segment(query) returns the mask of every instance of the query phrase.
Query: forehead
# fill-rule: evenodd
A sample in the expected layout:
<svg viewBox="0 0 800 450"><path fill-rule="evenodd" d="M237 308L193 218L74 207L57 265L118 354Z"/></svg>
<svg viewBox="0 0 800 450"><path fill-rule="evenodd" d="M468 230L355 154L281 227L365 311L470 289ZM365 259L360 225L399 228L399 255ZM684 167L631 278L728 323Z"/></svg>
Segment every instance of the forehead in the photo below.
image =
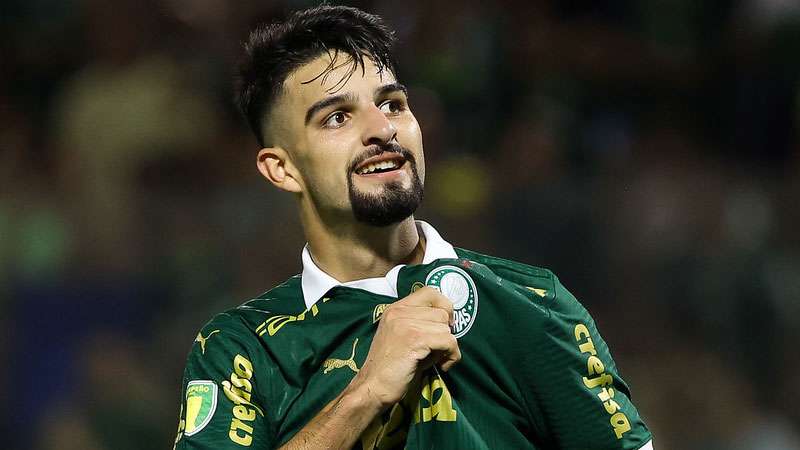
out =
<svg viewBox="0 0 800 450"><path fill-rule="evenodd" d="M364 58L364 71L358 65L353 72L353 60L349 55L340 53L334 58L333 54L325 53L298 68L288 76L284 82L283 96L288 103L295 107L307 107L328 96L351 92L357 93L363 90L371 93L376 87L396 82L395 76L388 70L379 71L373 62L368 58Z"/></svg>

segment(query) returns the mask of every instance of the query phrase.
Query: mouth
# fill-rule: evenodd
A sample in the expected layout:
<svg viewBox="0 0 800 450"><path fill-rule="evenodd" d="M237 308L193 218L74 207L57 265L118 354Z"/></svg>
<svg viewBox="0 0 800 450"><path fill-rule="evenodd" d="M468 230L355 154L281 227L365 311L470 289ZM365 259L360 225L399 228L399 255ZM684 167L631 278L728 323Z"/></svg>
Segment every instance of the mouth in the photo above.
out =
<svg viewBox="0 0 800 450"><path fill-rule="evenodd" d="M357 175L364 176L376 176L393 172L398 171L403 168L407 159L400 154L396 153L383 152L379 155L369 158L357 165L354 171Z"/></svg>

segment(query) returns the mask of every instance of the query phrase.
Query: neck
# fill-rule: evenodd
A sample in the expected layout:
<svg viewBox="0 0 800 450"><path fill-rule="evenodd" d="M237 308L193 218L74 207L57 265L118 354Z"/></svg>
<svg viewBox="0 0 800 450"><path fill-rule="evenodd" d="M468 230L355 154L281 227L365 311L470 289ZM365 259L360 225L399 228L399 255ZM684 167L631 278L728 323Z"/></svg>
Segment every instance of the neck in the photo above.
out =
<svg viewBox="0 0 800 450"><path fill-rule="evenodd" d="M412 216L399 223L385 227L376 227L354 222L340 223L332 226L319 220L311 220L307 217L302 218L305 235L313 258L318 267L340 282L345 282L367 278L382 277L398 264L414 264L421 263L424 255L425 243L418 231Z"/></svg>

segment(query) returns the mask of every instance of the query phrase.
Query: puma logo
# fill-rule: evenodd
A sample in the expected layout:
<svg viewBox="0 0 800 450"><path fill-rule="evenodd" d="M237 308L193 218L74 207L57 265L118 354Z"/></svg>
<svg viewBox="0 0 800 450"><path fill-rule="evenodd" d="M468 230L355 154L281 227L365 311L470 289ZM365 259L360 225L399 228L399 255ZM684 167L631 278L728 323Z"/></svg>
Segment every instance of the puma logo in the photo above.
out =
<svg viewBox="0 0 800 450"><path fill-rule="evenodd" d="M350 358L346 360L331 358L324 361L323 364L324 369L323 374L326 374L331 371L339 368L348 367L355 372L359 372L359 369L354 361L355 351L358 342L358 338L356 338L353 343L352 353Z"/></svg>
<svg viewBox="0 0 800 450"><path fill-rule="evenodd" d="M205 337L204 338L200 332L199 332L194 342L196 342L200 343L201 349L202 354L204 354L206 341L214 334L219 332L220 330L217 329L212 331Z"/></svg>

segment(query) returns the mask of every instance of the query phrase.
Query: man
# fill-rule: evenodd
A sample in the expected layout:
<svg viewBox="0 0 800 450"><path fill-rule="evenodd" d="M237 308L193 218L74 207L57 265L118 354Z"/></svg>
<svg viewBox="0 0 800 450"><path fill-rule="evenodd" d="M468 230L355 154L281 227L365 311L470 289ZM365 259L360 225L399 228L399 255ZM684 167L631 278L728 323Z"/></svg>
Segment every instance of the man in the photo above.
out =
<svg viewBox="0 0 800 450"><path fill-rule="evenodd" d="M421 132L391 58L392 35L379 18L349 7L323 6L295 13L286 22L258 28L251 34L242 71L240 104L262 147L257 156L257 168L270 183L296 197L307 243L302 253L303 272L259 297L219 315L200 330L190 353L183 381L183 397L176 447L182 449L349 449L631 449L650 448L650 434L629 398L629 393L589 315L549 271L452 247L428 224L414 220L413 214L422 199L425 170Z"/></svg>

